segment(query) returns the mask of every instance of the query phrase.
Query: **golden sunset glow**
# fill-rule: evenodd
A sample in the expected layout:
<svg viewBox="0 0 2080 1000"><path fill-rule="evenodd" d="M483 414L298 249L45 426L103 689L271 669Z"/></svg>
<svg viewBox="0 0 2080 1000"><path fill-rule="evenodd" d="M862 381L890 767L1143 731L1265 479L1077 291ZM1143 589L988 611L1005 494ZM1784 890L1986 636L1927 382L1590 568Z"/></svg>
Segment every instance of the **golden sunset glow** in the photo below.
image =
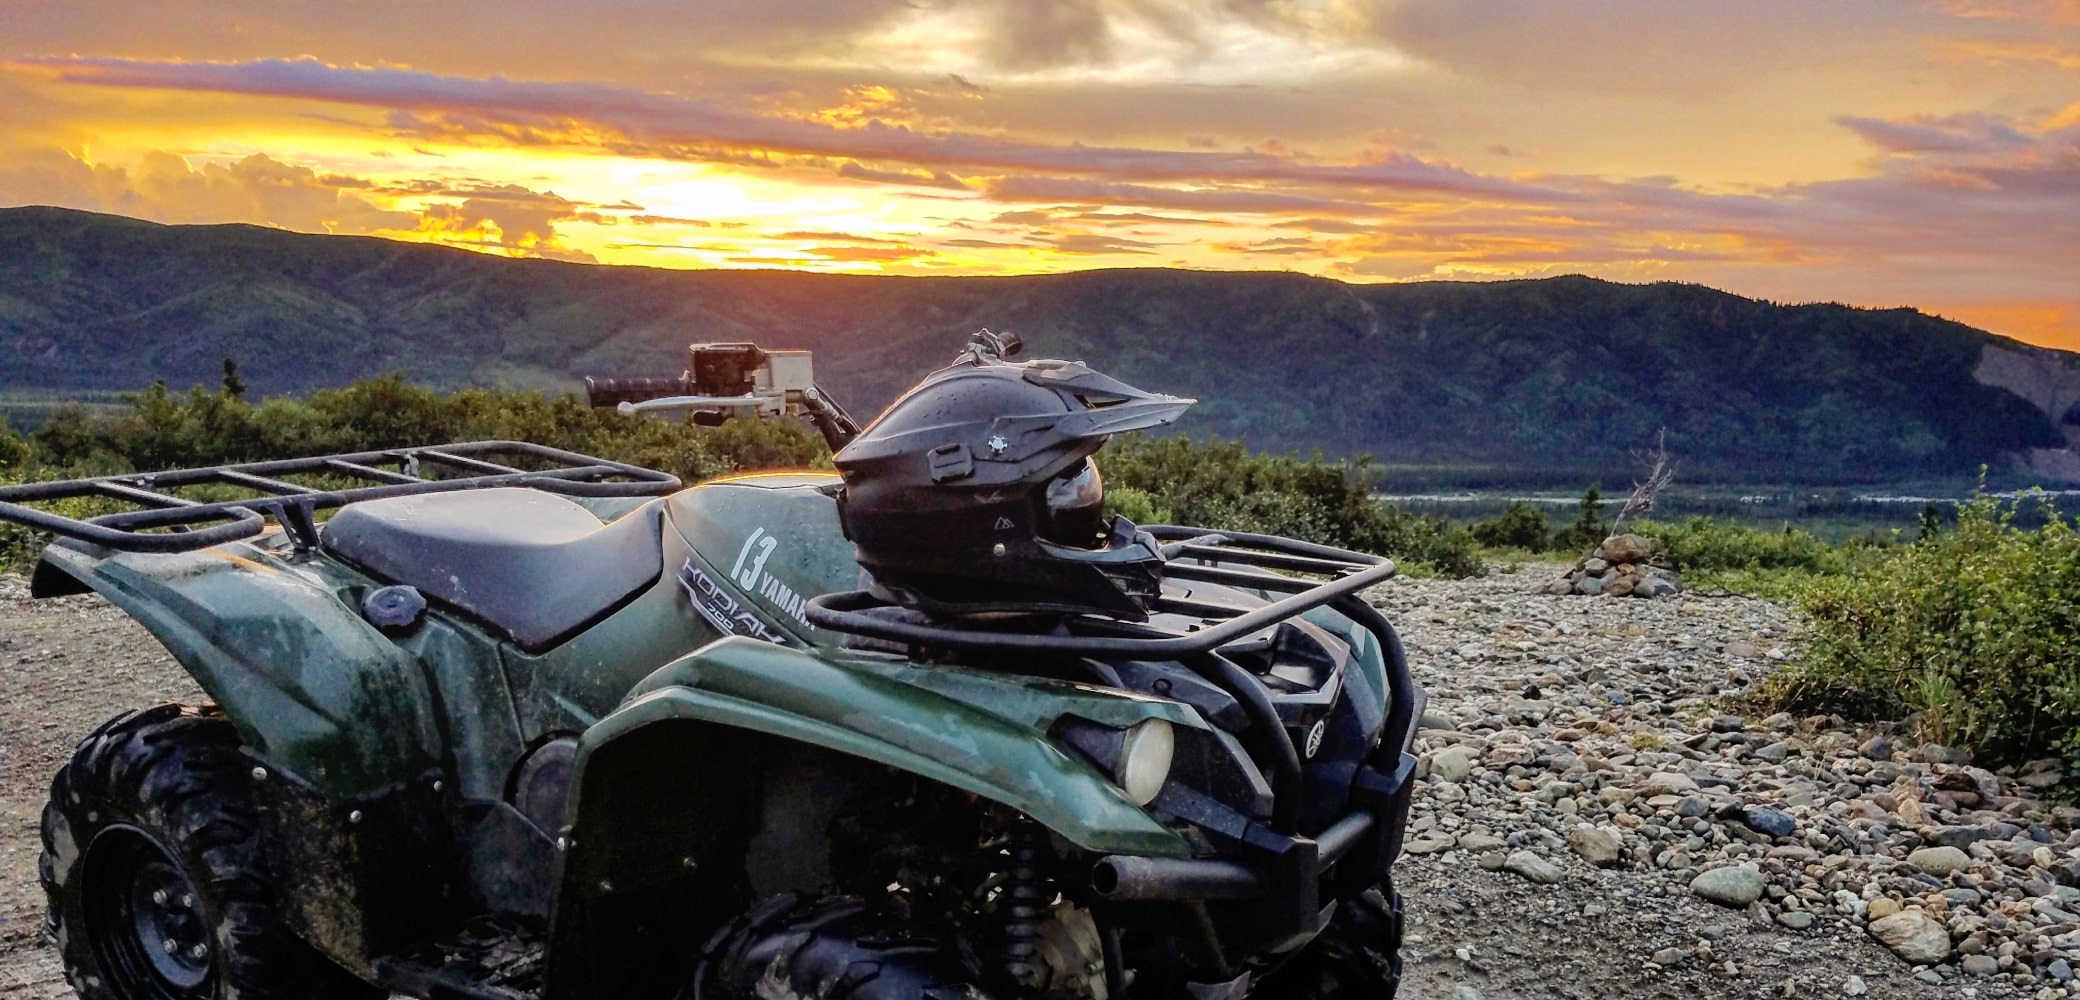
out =
<svg viewBox="0 0 2080 1000"><path fill-rule="evenodd" d="M1495 0L1063 0L729 0L701 5L333 2L323 10L236 0L224 3L0 0L0 205L51 204L181 223L237 222L442 243L491 253L670 268L774 267L883 274L998 274L1129 266L1292 270L1361 282L1585 273L1622 281L1688 280L1773 300L1916 306L2036 343L2080 349L2080 17L2064 0L1966 0L1828 5Z"/></svg>

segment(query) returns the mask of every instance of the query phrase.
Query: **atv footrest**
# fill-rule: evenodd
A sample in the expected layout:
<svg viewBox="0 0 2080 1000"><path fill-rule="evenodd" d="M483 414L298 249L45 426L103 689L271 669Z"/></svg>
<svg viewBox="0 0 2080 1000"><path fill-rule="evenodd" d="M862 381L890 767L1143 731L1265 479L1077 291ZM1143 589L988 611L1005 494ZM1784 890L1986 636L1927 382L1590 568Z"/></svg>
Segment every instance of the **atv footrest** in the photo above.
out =
<svg viewBox="0 0 2080 1000"><path fill-rule="evenodd" d="M457 933L400 954L378 958L374 964L379 984L392 991L433 1000L535 1000L540 995L546 939L542 923L534 918L515 915L494 915L473 919Z"/></svg>

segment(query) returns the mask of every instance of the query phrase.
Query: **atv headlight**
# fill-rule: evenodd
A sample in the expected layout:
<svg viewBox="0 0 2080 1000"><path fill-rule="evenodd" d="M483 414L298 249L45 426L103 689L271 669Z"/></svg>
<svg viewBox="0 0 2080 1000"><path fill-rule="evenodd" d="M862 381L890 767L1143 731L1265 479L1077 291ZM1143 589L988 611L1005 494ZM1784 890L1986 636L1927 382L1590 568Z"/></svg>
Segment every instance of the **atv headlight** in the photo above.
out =
<svg viewBox="0 0 2080 1000"><path fill-rule="evenodd" d="M1124 737L1115 769L1115 779L1128 796L1139 805L1147 805L1159 795L1169 775L1175 755L1175 734L1171 724L1161 719L1151 718L1138 723L1127 731Z"/></svg>

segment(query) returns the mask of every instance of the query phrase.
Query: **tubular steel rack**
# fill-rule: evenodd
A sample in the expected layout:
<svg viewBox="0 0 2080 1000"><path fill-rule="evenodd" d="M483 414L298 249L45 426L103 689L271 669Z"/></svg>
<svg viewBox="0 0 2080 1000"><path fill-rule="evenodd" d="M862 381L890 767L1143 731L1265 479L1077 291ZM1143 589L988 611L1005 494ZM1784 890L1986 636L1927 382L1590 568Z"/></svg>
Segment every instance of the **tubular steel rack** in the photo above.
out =
<svg viewBox="0 0 2080 1000"><path fill-rule="evenodd" d="M301 549L317 545L315 512L369 499L493 487L524 486L573 496L626 497L658 495L678 489L681 480L663 472L525 442L480 441L21 485L0 488L0 518L114 550L163 553L193 550L258 536L271 516ZM68 499L115 500L143 508L82 519L60 515L27 504ZM243 489L260 495L235 500L204 502L176 495L175 489L210 485ZM287 482L282 476L314 475L366 483L337 490ZM504 459L547 468L526 469L491 460Z"/></svg>
<svg viewBox="0 0 2080 1000"><path fill-rule="evenodd" d="M926 648L1066 654L1106 661L1176 660L1235 698L1251 721L1246 737L1254 758L1279 778L1279 788L1292 789L1300 785L1301 765L1297 748L1280 721L1266 684L1222 653L1221 648L1261 629L1316 608L1329 606L1372 634L1381 643L1392 699L1386 731L1400 733L1413 724L1417 696L1398 635L1384 616L1356 595L1395 574L1391 559L1281 537L1176 526L1144 527L1163 544L1165 577L1288 595L1254 610L1216 602L1162 597L1152 609L1218 622L1188 633L1094 616L1071 615L1061 619L1068 635L994 631L892 619L868 613L890 605L865 590L827 594L809 600L805 617L818 627ZM1279 794L1274 801L1273 828L1289 834L1297 827L1300 802L1297 794ZM1316 581L1262 572L1268 569L1283 569L1329 576Z"/></svg>

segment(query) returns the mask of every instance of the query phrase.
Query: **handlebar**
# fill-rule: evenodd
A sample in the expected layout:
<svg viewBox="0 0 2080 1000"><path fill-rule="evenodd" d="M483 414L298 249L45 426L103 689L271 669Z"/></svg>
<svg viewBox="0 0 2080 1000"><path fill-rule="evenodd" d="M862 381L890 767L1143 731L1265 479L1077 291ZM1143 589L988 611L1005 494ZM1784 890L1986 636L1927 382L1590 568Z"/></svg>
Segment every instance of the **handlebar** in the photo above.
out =
<svg viewBox="0 0 2080 1000"><path fill-rule="evenodd" d="M669 378L645 377L613 378L585 377L585 384L588 403L593 408L615 407L671 397L692 395L693 390L687 375L683 373Z"/></svg>

